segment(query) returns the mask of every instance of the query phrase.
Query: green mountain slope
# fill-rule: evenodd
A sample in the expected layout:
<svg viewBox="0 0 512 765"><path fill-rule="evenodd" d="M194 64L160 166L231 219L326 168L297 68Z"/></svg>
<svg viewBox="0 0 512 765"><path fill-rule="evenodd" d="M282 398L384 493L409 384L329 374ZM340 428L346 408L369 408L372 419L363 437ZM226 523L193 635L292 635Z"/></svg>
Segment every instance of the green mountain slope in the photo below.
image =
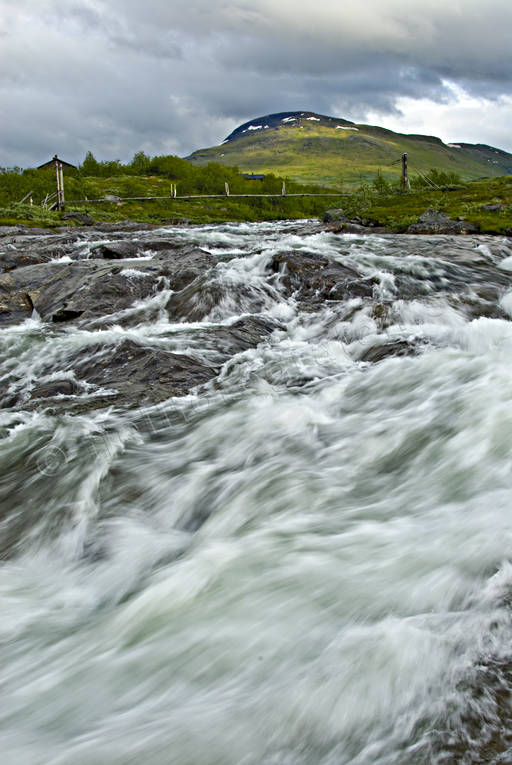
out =
<svg viewBox="0 0 512 765"><path fill-rule="evenodd" d="M438 137L401 134L383 128L351 122L310 112L282 112L253 120L237 128L221 145L196 151L186 158L197 167L214 161L229 166L237 165L242 172L267 173L279 174L302 183L316 183L324 185L359 185L362 181L374 179L379 170L386 180L396 180L400 173L400 157L405 151L408 155L410 175L427 174L430 168L457 173L464 180L501 176L512 173L512 155L502 150L482 144L444 144Z"/></svg>

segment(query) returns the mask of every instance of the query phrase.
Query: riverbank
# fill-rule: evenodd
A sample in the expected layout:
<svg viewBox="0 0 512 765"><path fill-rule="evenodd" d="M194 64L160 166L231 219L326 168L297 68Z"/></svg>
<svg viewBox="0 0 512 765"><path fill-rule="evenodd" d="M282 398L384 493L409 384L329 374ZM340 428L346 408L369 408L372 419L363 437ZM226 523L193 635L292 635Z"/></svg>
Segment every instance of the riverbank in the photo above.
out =
<svg viewBox="0 0 512 765"><path fill-rule="evenodd" d="M83 221L92 221L96 224L119 223L127 220L150 225L176 225L266 221L309 218L322 219L327 207L341 208L349 219L358 219L374 227L383 228L395 233L404 233L412 225L417 224L421 215L430 208L440 211L456 221L461 219L484 234L509 235L512 231L512 175L501 178L476 181L457 187L418 189L404 193L391 189L380 191L378 186L366 185L352 193L341 193L328 201L321 197L279 197L272 199L251 199L219 198L188 200L140 200L122 201L115 198L99 203L68 204L64 213L52 212L26 203L0 208L0 226L24 225L30 227L58 229L63 226L89 225ZM122 196L133 180L129 178L95 179L98 186L97 192L110 196L115 192ZM165 192L166 181L138 178L140 195Z"/></svg>

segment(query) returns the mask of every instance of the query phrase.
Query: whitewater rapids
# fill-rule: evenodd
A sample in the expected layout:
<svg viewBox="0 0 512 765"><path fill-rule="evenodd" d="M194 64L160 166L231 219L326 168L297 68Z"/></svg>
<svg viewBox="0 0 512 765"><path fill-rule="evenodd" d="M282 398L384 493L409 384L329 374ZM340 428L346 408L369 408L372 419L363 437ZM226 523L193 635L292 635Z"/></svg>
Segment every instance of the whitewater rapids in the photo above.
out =
<svg viewBox="0 0 512 765"><path fill-rule="evenodd" d="M33 380L42 366L57 376L61 348L108 340L113 346L125 339L202 357L201 328L256 313L280 325L256 347L230 358L215 379L186 395L136 409L105 407L76 414L21 407L0 409L0 520L5 552L0 564L0 684L0 748L2 765L401 765L435 763L512 762L510 695L512 688L512 321L512 244L508 239L337 235L328 232L300 233L294 223L167 228L166 233L225 258L211 277L230 288L202 321L171 322L149 297L126 328L115 314L89 329L48 325L37 316L0 330L0 351L5 377ZM337 258L375 282L372 298L354 297L307 306L280 290L279 278L268 285L264 271L275 253L292 251ZM392 350L368 362L367 351L383 346ZM131 260L126 279L143 278ZM404 356L391 352L400 343L412 350Z"/></svg>

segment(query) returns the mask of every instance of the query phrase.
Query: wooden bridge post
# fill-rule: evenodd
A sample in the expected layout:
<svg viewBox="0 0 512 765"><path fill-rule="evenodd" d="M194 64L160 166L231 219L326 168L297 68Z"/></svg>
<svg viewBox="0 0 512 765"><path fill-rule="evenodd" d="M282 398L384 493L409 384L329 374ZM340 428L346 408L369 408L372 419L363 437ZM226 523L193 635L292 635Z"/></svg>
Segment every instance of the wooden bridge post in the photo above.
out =
<svg viewBox="0 0 512 765"><path fill-rule="evenodd" d="M282 195L283 197L286 196L286 190L285 183L283 180L282 187Z"/></svg>
<svg viewBox="0 0 512 765"><path fill-rule="evenodd" d="M230 193L229 189L229 185L228 182L225 182L225 193L229 198Z"/></svg>
<svg viewBox="0 0 512 765"><path fill-rule="evenodd" d="M56 176L57 198L57 210L61 209L60 185L60 180L59 165L58 161L55 161Z"/></svg>
<svg viewBox="0 0 512 765"><path fill-rule="evenodd" d="M404 191L408 187L408 183L407 164L408 157L407 153L402 153L402 180L401 184Z"/></svg>
<svg viewBox="0 0 512 765"><path fill-rule="evenodd" d="M63 169L63 165L59 161L60 189L61 187L61 207L65 207L64 186Z"/></svg>

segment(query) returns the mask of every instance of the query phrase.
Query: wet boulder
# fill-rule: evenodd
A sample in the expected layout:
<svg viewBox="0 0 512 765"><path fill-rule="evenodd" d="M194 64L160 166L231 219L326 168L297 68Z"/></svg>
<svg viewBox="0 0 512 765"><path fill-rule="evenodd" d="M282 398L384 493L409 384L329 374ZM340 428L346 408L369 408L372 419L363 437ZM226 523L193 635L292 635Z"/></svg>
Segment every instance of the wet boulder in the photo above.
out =
<svg viewBox="0 0 512 765"><path fill-rule="evenodd" d="M139 244L133 241L123 240L100 244L91 248L93 256L96 258L111 259L124 259L136 257L140 248Z"/></svg>
<svg viewBox="0 0 512 765"><path fill-rule="evenodd" d="M196 336L201 339L201 348L216 352L216 357L222 362L234 355L255 347L267 337L271 335L274 330L282 328L279 324L265 317L259 316L250 316L239 319L228 326L201 329L197 331Z"/></svg>
<svg viewBox="0 0 512 765"><path fill-rule="evenodd" d="M14 407L26 409L34 409L42 405L45 409L51 399L60 399L82 393L85 386L81 386L73 380L65 378L38 383L29 389L24 389L18 380L16 385L17 391L13 393L8 393L0 397L0 408L9 408Z"/></svg>
<svg viewBox="0 0 512 765"><path fill-rule="evenodd" d="M203 249L194 246L182 248L179 250L171 250L165 249L153 258L153 262L158 267L161 274L169 279L169 287L175 291L180 291L190 284L198 277L204 274L216 265L218 259L209 252Z"/></svg>
<svg viewBox="0 0 512 765"><path fill-rule="evenodd" d="M30 317L33 311L33 305L28 290L18 289L11 274L10 273L0 275L0 324L10 324L20 322Z"/></svg>
<svg viewBox="0 0 512 765"><path fill-rule="evenodd" d="M418 350L416 346L409 341L403 340L398 340L394 341L388 342L373 345L365 350L360 357L360 361L376 363L390 357L403 357L415 355Z"/></svg>
<svg viewBox="0 0 512 765"><path fill-rule="evenodd" d="M0 226L0 238L15 236L46 236L55 234L55 230L36 227L32 227L21 224L19 224L12 226Z"/></svg>
<svg viewBox="0 0 512 765"><path fill-rule="evenodd" d="M31 398L35 399L42 398L48 398L56 396L65 396L74 395L80 392L80 387L74 380L68 379L58 379L40 383L35 386L31 391Z"/></svg>
<svg viewBox="0 0 512 765"><path fill-rule="evenodd" d="M10 391L0 396L0 408L42 409L75 414L114 405L128 408L158 403L170 397L186 395L190 390L207 382L216 376L225 362L236 354L256 346L279 326L265 317L252 316L240 319L228 326L198 328L194 332L195 340L199 342L203 358L199 359L191 355L172 352L162 348L141 345L131 340L124 340L115 345L100 342L65 354L56 362L60 377L53 379L43 379L55 375L56 359L48 359L48 365L39 370L43 380L34 385L20 377L7 380Z"/></svg>
<svg viewBox="0 0 512 765"><path fill-rule="evenodd" d="M28 266L0 275L0 323L11 324L28 318L35 309L44 321L65 322L102 316L127 308L137 300L141 300L160 287L158 269L145 277L129 279L120 267L113 267L101 261L81 261L66 263L50 263Z"/></svg>
<svg viewBox="0 0 512 765"><path fill-rule="evenodd" d="M14 249L8 249L0 253L0 272L3 273L27 266L40 264L50 261L52 257L51 253L45 252L35 252L31 251Z"/></svg>
<svg viewBox="0 0 512 765"><path fill-rule="evenodd" d="M187 355L170 352L164 349L143 346L126 339L117 346L99 345L83 349L66 360L64 366L65 370L72 370L78 379L103 389L108 389L111 402L127 405L136 405L159 402L173 396L181 396L186 394L193 388L206 382L216 376L219 368L215 365L211 365Z"/></svg>
<svg viewBox="0 0 512 765"><path fill-rule="evenodd" d="M274 256L269 267L272 272L279 275L278 282L287 295L295 294L301 301L312 302L321 301L325 299L340 300L358 296L369 296L373 294L374 279L361 276L355 269L331 259L314 254L292 253L281 253Z"/></svg>
<svg viewBox="0 0 512 765"><path fill-rule="evenodd" d="M367 221L360 223L353 220L352 221L329 225L328 229L331 233L340 234L357 234L366 236L369 234L378 235L388 233L390 233L390 230L384 227L374 225L373 223Z"/></svg>
<svg viewBox="0 0 512 765"><path fill-rule="evenodd" d="M43 320L54 322L82 321L105 317L126 309L165 288L180 291L200 276L205 274L216 264L217 259L207 251L194 247L175 252L163 251L152 260L111 265L103 260L94 259L65 262L47 262L56 253L53 245L48 252L36 254L32 259L31 253L8 251L9 262L18 267L0 275L0 324L15 323L29 317L35 309ZM30 263L33 259L44 262Z"/></svg>
<svg viewBox="0 0 512 765"><path fill-rule="evenodd" d="M26 266L0 275L0 324L13 324L29 318L33 313L37 299L44 286L52 281L66 267L61 264L47 263Z"/></svg>
<svg viewBox="0 0 512 765"><path fill-rule="evenodd" d="M159 273L140 271L141 276L130 278L125 269L110 266L97 261L82 261L66 264L58 275L40 291L34 301L34 305L42 319L56 322L71 321L79 318L83 320L110 315L130 307L136 301L146 298L164 286L158 283Z"/></svg>
<svg viewBox="0 0 512 765"><path fill-rule="evenodd" d="M263 310L271 289L263 285L256 287L248 283L240 283L232 284L219 278L214 273L210 272L200 276L179 292L175 292L170 298L166 306L170 322L199 322L208 319L214 321L221 321L228 317L245 313L257 313Z"/></svg>

